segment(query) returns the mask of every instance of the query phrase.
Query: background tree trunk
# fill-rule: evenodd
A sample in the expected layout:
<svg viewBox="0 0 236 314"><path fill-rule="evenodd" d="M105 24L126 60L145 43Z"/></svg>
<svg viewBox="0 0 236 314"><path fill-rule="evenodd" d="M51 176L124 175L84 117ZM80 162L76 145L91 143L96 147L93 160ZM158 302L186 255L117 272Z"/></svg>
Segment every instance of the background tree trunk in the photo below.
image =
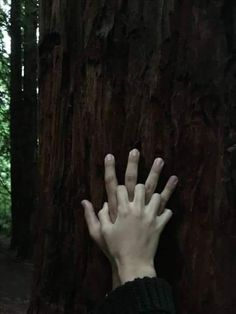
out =
<svg viewBox="0 0 236 314"><path fill-rule="evenodd" d="M36 190L37 174L37 74L37 42L36 38L37 18L37 0L28 0L22 1L12 0L11 7L11 39L12 43L11 64L11 102L10 106L11 120L11 171L12 201L12 236L11 247L17 250L17 255L24 258L32 256L33 248L33 233L32 216L37 205L37 194ZM22 78L22 65L24 73L24 78ZM25 11L22 15L22 7ZM24 32L21 34L21 26Z"/></svg>
<svg viewBox="0 0 236 314"><path fill-rule="evenodd" d="M11 5L11 22L10 20L11 44L10 69L11 76L10 77L10 139L11 147L10 145L11 165L11 195L12 227L11 248L18 248L18 226L21 204L20 198L21 192L19 190L21 186L20 182L21 180L21 168L22 164L21 159L20 143L19 143L21 115L22 105L22 59L21 46L22 42L21 27L21 1L17 0L12 0Z"/></svg>
<svg viewBox="0 0 236 314"><path fill-rule="evenodd" d="M28 313L86 313L86 309L102 299L111 285L111 275L107 260L89 237L80 200L86 198L92 201L98 212L106 198L104 183L104 156L110 152L115 155L118 184L124 184L124 175L129 150L135 147L141 150L138 182L144 183L155 157L160 156L165 159L165 166L157 191L161 191L170 175L177 174L180 180L179 186L168 207L174 210L174 215L162 236L156 260L157 275L166 278L173 287L177 312L183 314L195 313L233 314L236 305L233 296L236 275L235 264L235 209L236 161L235 50L235 20L236 4L230 0L204 1L144 0L140 1L56 0L50 2L41 0L40 77L40 210L38 214L36 269L32 302Z"/></svg>
<svg viewBox="0 0 236 314"><path fill-rule="evenodd" d="M38 108L37 103L37 46L36 32L38 19L38 13L37 0L25 0L24 29L24 39L23 43L24 59L24 69L23 92L23 102L24 104L22 112L23 121L22 124L22 135L21 140L22 150L22 154L24 162L24 167L27 167L27 173L25 170L21 185L24 192L22 196L24 206L21 210L20 221L18 222L20 230L19 253L22 256L32 256L34 235L34 225L32 220L37 204L37 189L36 185L37 179L37 161L38 157L37 144L37 112Z"/></svg>

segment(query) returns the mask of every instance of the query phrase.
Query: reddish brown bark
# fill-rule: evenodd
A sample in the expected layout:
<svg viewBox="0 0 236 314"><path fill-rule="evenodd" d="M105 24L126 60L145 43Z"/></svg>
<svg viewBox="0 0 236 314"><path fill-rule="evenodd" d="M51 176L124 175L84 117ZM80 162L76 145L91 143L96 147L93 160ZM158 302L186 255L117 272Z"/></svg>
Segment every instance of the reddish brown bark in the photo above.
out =
<svg viewBox="0 0 236 314"><path fill-rule="evenodd" d="M154 158L161 155L165 161L165 167L157 191L161 191L170 174L177 174L181 182L169 205L175 213L162 237L156 260L158 275L167 279L173 287L177 312L183 314L232 313L236 305L232 295L236 277L235 264L235 196L233 192L236 184L235 167L236 116L235 97L235 5L233 1L150 1L145 0L139 1L71 1L61 0L49 2L41 0L40 78L40 164L41 188L35 281L32 302L28 313L86 313L86 308L101 300L111 284L111 276L106 259L89 237L80 203L85 197L95 203L97 212L106 198L103 175L105 154L110 152L115 155L118 180L120 184L124 184L124 174L129 150L134 147L139 148L141 152L138 182L145 182Z"/></svg>

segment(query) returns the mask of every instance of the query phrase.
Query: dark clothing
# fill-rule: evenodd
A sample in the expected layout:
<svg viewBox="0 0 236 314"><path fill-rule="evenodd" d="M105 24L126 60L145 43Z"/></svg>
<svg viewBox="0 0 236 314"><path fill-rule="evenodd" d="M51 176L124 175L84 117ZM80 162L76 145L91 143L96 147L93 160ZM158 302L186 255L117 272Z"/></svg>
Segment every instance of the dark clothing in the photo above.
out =
<svg viewBox="0 0 236 314"><path fill-rule="evenodd" d="M172 296L172 289L168 282L162 278L154 277L145 277L143 278L137 278L132 281L129 281L122 285L118 287L114 290L108 293L103 301L99 304L97 308L89 314L136 314L140 313L145 314L175 314L175 309Z"/></svg>

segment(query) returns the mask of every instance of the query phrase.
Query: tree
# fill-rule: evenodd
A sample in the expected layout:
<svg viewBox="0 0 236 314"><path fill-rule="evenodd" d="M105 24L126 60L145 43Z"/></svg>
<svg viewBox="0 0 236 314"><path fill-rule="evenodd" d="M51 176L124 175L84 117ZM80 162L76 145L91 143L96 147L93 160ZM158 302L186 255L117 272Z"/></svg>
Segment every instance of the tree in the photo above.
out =
<svg viewBox="0 0 236 314"><path fill-rule="evenodd" d="M235 109L235 30L234 23L236 4L232 1L149 1L98 1L49 1L42 0L40 12L40 42L39 46L40 68L39 82L40 90L40 127L39 132L40 154L40 200L38 216L36 268L32 301L28 313L86 313L86 309L104 297L111 284L111 276L106 259L89 237L80 200L87 198L97 205L97 212L106 199L103 174L104 168L103 161L105 154L111 152L115 155L118 181L122 185L129 150L136 146L141 152L138 182L144 182L155 157L163 157L166 165L158 188L160 192L170 175L175 174L180 178L179 186L168 207L174 210L174 215L161 239L156 260L158 275L167 279L173 287L177 312L198 314L213 313L233 313L234 306L233 289L236 278L233 253L235 242L235 197L233 192L235 187L235 150L236 130Z"/></svg>
<svg viewBox="0 0 236 314"><path fill-rule="evenodd" d="M19 252L21 256L31 256L33 251L34 227L35 222L33 220L34 215L37 205L37 190L38 166L37 161L38 157L37 138L37 114L38 110L37 101L37 42L36 33L38 22L38 13L37 0L24 0L24 20L23 27L24 31L23 50L24 56L23 61L24 67L23 90L23 111L21 146L22 144L22 153L24 161L24 170L27 165L27 175L24 175L23 180L24 198L23 202L24 206L21 210L18 223L21 229L20 232L20 239Z"/></svg>
<svg viewBox="0 0 236 314"><path fill-rule="evenodd" d="M17 248L18 234L19 234L17 222L19 221L20 209L22 207L22 203L19 199L22 191L18 191L21 186L21 174L22 160L19 142L18 138L20 137L19 133L21 129L20 127L22 103L22 66L21 62L22 58L21 47L22 40L21 29L21 0L12 0L11 5L10 28L11 44L10 67L10 144L11 166L11 199L12 207L11 205L12 217L12 229L11 248Z"/></svg>
<svg viewBox="0 0 236 314"><path fill-rule="evenodd" d="M32 256L33 246L33 231L32 216L37 205L37 191L36 187L37 173L37 79L37 42L36 38L37 18L37 1L27 0L24 1L12 0L11 7L11 88L11 101L10 106L11 124L11 170L12 202L12 236L11 247L17 250L18 255L25 258ZM24 71L24 77L22 77L22 66Z"/></svg>
<svg viewBox="0 0 236 314"><path fill-rule="evenodd" d="M9 20L8 15L5 8L0 7L0 231L9 234L10 232L10 224L11 220L10 205L10 160L9 121L9 85L10 67L10 63L9 56L6 49L4 41L4 33L8 31L9 27Z"/></svg>

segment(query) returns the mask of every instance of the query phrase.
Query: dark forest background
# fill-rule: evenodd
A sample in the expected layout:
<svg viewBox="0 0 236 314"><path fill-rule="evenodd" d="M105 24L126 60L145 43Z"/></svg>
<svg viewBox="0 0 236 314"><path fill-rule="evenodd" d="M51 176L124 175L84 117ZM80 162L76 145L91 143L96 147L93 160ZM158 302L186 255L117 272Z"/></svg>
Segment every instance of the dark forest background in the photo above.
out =
<svg viewBox="0 0 236 314"><path fill-rule="evenodd" d="M128 152L135 147L141 151L138 182L144 182L155 157L162 157L166 162L158 190L162 189L168 177L174 173L180 180L178 188L168 207L174 210L174 217L168 225L162 237L156 258L156 267L160 276L168 280L173 288L176 307L179 314L235 314L236 305L233 291L236 283L236 76L236 2L232 0L45 0L5 0L0 3L0 233L10 239L10 249L20 261L30 261L35 265L27 314L87 313L87 309L100 301L111 286L111 275L107 259L89 237L80 202L84 199L92 200L98 212L106 198L104 183L104 157L109 152L115 154L118 181L123 184ZM6 33L11 43L10 53L6 48Z"/></svg>

